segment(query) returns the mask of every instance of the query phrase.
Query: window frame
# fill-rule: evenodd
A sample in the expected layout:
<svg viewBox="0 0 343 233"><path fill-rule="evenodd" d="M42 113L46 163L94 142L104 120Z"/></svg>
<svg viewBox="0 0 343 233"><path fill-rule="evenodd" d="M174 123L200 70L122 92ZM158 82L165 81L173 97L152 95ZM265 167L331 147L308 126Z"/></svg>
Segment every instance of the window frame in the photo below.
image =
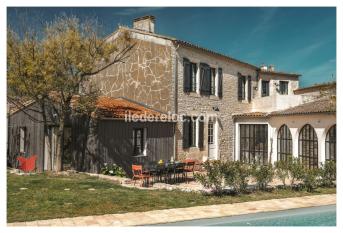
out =
<svg viewBox="0 0 343 233"><path fill-rule="evenodd" d="M328 161L336 161L337 147L336 146L337 137L336 124L332 126L331 126L327 132L325 140L325 160ZM330 140L333 138L334 136L334 140Z"/></svg>
<svg viewBox="0 0 343 233"><path fill-rule="evenodd" d="M191 62L190 63L190 77L191 75L190 79L191 85L190 92L197 92L197 70L198 68L197 63Z"/></svg>
<svg viewBox="0 0 343 233"><path fill-rule="evenodd" d="M268 163L268 124L255 124L239 124L239 151L240 161L251 164L260 164L264 165ZM262 163L261 162L261 157L259 161L255 158L259 155L256 154L262 154ZM261 142L260 140L264 140Z"/></svg>
<svg viewBox="0 0 343 233"><path fill-rule="evenodd" d="M210 95L216 95L216 72L217 74L216 68L212 67L210 67Z"/></svg>
<svg viewBox="0 0 343 233"><path fill-rule="evenodd" d="M288 93L289 81L279 81L279 94L282 95L288 95ZM285 88L285 90L282 89Z"/></svg>
<svg viewBox="0 0 343 233"><path fill-rule="evenodd" d="M277 138L277 160L280 161L287 161L291 158L288 158L293 155L293 145L292 136L289 127L285 124L284 124L279 128Z"/></svg>
<svg viewBox="0 0 343 233"><path fill-rule="evenodd" d="M214 144L214 134L215 130L214 132L215 122L213 120L209 120L208 125L208 144L210 145Z"/></svg>
<svg viewBox="0 0 343 233"><path fill-rule="evenodd" d="M270 81L266 80L262 80L261 83L261 97L266 97L270 95Z"/></svg>
<svg viewBox="0 0 343 233"><path fill-rule="evenodd" d="M238 86L238 91L241 95L238 94L238 100L245 100L246 98L246 76L240 75L239 74L238 81L240 84Z"/></svg>
<svg viewBox="0 0 343 233"><path fill-rule="evenodd" d="M314 168L318 168L319 157L318 146L318 138L314 128L309 124L305 124L301 129L299 133L298 146L298 156L301 160L303 165L310 169ZM308 161L308 164L304 164L304 161ZM306 152L307 148L309 153L307 154ZM311 151L311 147L312 149L312 154Z"/></svg>
<svg viewBox="0 0 343 233"><path fill-rule="evenodd" d="M133 128L133 156L137 157L142 156L146 156L147 143L146 136L147 132L147 128L141 127ZM140 150L138 151L135 149L138 147L137 142L137 132L140 131L141 131L140 145Z"/></svg>
<svg viewBox="0 0 343 233"><path fill-rule="evenodd" d="M188 146L193 147L197 147L197 117L191 116L189 132L189 137L190 145Z"/></svg>
<svg viewBox="0 0 343 233"><path fill-rule="evenodd" d="M24 154L26 149L27 132L27 128L25 127L19 127L19 153L20 153Z"/></svg>

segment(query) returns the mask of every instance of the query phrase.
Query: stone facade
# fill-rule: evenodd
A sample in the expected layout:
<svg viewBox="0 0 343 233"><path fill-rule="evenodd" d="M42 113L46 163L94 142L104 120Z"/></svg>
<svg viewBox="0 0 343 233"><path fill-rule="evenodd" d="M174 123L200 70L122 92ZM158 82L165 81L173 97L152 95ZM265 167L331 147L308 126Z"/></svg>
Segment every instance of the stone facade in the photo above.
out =
<svg viewBox="0 0 343 233"><path fill-rule="evenodd" d="M217 57L195 49L180 47L177 51L177 55L176 57L178 70L176 75L178 83L177 88L177 104L178 114L194 115L194 116L205 113L209 115L217 117L219 125L218 130L218 159L232 159L234 148L234 125L232 117L232 114L239 112L246 112L250 110L252 104L247 101L238 101L237 92L237 76L239 71L243 75L249 75L252 77L256 77L256 72L253 68L231 62L221 57ZM183 90L183 59L184 57L189 59L191 62L199 64L201 62L206 63L212 67L217 69L220 66L223 70L223 97L221 98L214 96L202 96L197 93L185 93ZM204 125L204 146L202 150L196 147L192 147L188 149L184 150L182 146L182 122L177 123L176 136L176 141L177 153L180 158L189 157L196 158L202 161L208 159L208 148L207 137L208 135L207 120ZM214 111L213 107L218 107L219 111Z"/></svg>
<svg viewBox="0 0 343 233"><path fill-rule="evenodd" d="M175 39L159 35L148 31L126 28L136 44L129 57L125 62L113 65L92 78L101 91L103 95L114 97L125 97L144 104L160 111L176 113L180 115L197 116L204 114L216 118L217 142L216 159L233 159L235 152L235 124L232 117L233 114L259 110L264 111L278 108L278 104L272 104L277 95L273 88L276 81L289 80L289 93L293 93L293 89L298 88L298 76L279 75L272 73L260 75L258 67L198 48L176 44ZM222 68L223 74L223 94L222 99L215 95L207 96L200 95L199 91L186 94L183 89L183 57L194 63L205 63L216 69L218 76L218 67ZM203 148L193 147L184 149L182 145L183 131L183 125L181 121L176 124L175 135L175 159L181 159L190 157L203 161L207 159L209 154L208 139L208 117L204 124L204 137ZM245 100L238 100L238 73L245 76L251 76L251 88L252 98L249 103L246 95ZM271 80L271 88L270 97L261 98L261 79ZM116 32L107 39L115 40ZM280 96L288 98L294 95ZM248 92L247 84L244 92ZM269 98L271 102L265 101Z"/></svg>
<svg viewBox="0 0 343 233"><path fill-rule="evenodd" d="M159 44L152 41L133 38L131 43L135 44L132 50L129 52L128 57L123 63L117 63L100 72L92 77L92 80L100 90L102 95L113 97L125 97L138 102L143 103L153 108L165 112L172 111L172 100L171 96L172 92L172 76L171 47L167 45Z"/></svg>

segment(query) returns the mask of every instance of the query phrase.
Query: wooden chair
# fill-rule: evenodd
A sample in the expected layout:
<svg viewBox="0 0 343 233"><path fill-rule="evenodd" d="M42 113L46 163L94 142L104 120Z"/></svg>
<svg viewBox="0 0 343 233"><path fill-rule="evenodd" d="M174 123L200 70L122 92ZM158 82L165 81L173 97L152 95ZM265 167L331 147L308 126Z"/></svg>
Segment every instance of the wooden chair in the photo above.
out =
<svg viewBox="0 0 343 233"><path fill-rule="evenodd" d="M174 175L177 182L184 181L187 177L187 173L185 169L186 167L186 163L180 162L182 163L177 163L175 168L175 172L174 170L175 175Z"/></svg>
<svg viewBox="0 0 343 233"><path fill-rule="evenodd" d="M148 187L149 185L149 179L151 178L150 174L143 173L143 170L142 165L132 165L132 175L133 173L132 179L134 182L134 186L136 182L136 180L142 180L142 183L141 185L142 187L145 180Z"/></svg>
<svg viewBox="0 0 343 233"><path fill-rule="evenodd" d="M195 164L195 160L186 160L185 165L185 166L184 170L187 182L188 182L188 174L190 171L193 175L193 179L194 177L194 172Z"/></svg>

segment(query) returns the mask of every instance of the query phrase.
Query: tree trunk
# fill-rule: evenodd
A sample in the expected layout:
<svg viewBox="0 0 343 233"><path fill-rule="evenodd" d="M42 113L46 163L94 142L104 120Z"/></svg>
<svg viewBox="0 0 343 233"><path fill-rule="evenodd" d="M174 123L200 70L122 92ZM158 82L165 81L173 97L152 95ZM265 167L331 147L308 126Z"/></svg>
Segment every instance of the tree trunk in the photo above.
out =
<svg viewBox="0 0 343 233"><path fill-rule="evenodd" d="M61 171L62 171L62 162L64 146L64 132L65 122L65 118L63 115L60 120L57 135L57 141L56 148L57 146L55 161L54 167L56 172Z"/></svg>
<svg viewBox="0 0 343 233"><path fill-rule="evenodd" d="M40 105L41 105L42 115L43 120L44 136L44 148L46 147L47 151L44 149L43 162L43 171L46 163L45 159L48 159L47 164L48 164L47 169L48 170L52 170L51 166L51 144L49 140L49 136L47 120L46 111L47 111L45 105L45 101L42 101ZM44 154L47 153L50 155L49 157L48 157Z"/></svg>

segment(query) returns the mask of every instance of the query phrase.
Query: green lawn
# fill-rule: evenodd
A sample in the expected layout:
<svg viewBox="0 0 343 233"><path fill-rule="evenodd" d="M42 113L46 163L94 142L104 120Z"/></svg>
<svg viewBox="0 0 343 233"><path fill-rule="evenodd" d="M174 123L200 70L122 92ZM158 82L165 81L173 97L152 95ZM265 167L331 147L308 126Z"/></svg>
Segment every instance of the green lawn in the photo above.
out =
<svg viewBox="0 0 343 233"><path fill-rule="evenodd" d="M21 176L8 174L7 179L8 190L7 209L7 216L8 222L25 221L31 221L41 219L60 218L67 217L91 215L97 215L113 213L122 213L136 211L146 211L160 209L187 207L193 206L241 202L278 198L335 193L336 189L319 189L314 193L308 193L304 191L299 192L295 192L287 190L276 190L272 192L259 192L237 196L227 196L221 197L207 196L197 193L188 193L177 191L171 191L161 190L157 191L143 190L122 187L109 181L101 180L97 178L84 175L77 174L69 176L56 176L45 174L26 176ZM87 190L94 187L95 191ZM27 188L25 191L19 188ZM68 191L63 189L71 189Z"/></svg>

